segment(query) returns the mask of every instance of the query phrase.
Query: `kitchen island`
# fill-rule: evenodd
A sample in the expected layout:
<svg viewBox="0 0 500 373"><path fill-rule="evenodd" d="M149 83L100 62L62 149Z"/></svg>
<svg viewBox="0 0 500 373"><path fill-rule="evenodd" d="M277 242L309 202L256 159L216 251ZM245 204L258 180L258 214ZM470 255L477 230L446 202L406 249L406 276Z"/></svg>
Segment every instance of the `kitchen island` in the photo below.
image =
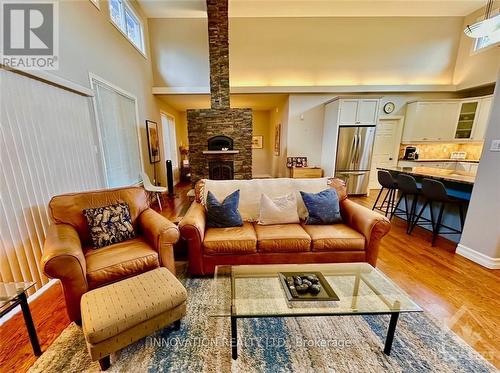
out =
<svg viewBox="0 0 500 373"><path fill-rule="evenodd" d="M416 180L419 189L423 178L427 178L441 181L445 185L448 195L463 200L464 211L468 210L467 209L475 179L475 174L461 171L423 167L381 167L377 169L389 171L395 179L398 174L405 174L413 176ZM455 206L447 206L444 212L443 221L443 225L456 229L461 229L459 211ZM446 234L445 237L459 243L460 238L460 234ZM424 197L419 197L416 211L419 212L424 202ZM440 205L438 202L433 205L434 216L437 216ZM428 207L422 216L428 219L431 219ZM404 201L403 199L398 207L404 209ZM428 224L421 227L425 229L432 230ZM403 220L407 218L404 214L398 214ZM444 226L443 229L444 232L449 231Z"/></svg>

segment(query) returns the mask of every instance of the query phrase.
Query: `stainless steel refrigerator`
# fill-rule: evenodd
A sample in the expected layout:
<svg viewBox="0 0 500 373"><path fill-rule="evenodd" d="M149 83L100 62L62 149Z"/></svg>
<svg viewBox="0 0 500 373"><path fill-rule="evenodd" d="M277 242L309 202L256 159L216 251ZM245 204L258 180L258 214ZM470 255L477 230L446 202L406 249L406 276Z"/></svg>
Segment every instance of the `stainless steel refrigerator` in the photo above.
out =
<svg viewBox="0 0 500 373"><path fill-rule="evenodd" d="M335 177L342 179L346 182L348 194L355 195L364 195L368 193L369 177L373 148L375 137L375 126L340 126L338 135L337 150L335 168Z"/></svg>

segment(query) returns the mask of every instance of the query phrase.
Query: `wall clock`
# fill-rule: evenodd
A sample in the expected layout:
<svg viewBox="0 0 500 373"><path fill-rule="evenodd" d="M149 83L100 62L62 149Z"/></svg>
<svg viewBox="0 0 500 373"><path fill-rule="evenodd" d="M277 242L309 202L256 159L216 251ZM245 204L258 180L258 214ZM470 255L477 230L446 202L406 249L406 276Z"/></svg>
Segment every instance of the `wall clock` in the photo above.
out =
<svg viewBox="0 0 500 373"><path fill-rule="evenodd" d="M395 104L392 102L387 102L383 107L383 111L387 114L389 114L393 112L395 108Z"/></svg>

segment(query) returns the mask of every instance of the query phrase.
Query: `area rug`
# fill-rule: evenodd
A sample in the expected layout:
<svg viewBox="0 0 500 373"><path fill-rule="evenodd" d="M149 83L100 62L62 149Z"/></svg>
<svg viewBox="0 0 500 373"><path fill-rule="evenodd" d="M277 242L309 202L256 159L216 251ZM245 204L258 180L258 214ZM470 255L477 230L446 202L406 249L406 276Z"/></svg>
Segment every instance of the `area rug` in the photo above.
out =
<svg viewBox="0 0 500 373"><path fill-rule="evenodd" d="M495 368L452 332L441 326L423 313L403 314L399 319L391 355L387 356L382 352L389 320L389 316L362 316L244 319L238 321L238 333L241 344L238 360L232 360L230 355L230 320L226 317L213 317L214 294L213 280L209 278L181 279L188 290L188 310L180 330L176 331L169 327L128 347L113 355L110 372L431 372L495 372ZM37 361L30 372L96 372L100 370L98 363L90 361L81 329L72 323Z"/></svg>

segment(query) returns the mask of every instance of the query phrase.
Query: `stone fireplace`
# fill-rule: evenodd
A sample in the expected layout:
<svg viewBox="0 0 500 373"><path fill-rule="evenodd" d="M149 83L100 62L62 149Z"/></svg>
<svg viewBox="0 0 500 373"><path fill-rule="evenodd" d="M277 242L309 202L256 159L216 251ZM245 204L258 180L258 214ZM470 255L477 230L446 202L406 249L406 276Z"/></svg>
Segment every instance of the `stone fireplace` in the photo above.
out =
<svg viewBox="0 0 500 373"><path fill-rule="evenodd" d="M211 109L187 109L188 133L192 179L193 184L201 178L219 179L252 179L252 109L236 109L230 107L229 74L228 12L228 0L207 0L210 72Z"/></svg>

